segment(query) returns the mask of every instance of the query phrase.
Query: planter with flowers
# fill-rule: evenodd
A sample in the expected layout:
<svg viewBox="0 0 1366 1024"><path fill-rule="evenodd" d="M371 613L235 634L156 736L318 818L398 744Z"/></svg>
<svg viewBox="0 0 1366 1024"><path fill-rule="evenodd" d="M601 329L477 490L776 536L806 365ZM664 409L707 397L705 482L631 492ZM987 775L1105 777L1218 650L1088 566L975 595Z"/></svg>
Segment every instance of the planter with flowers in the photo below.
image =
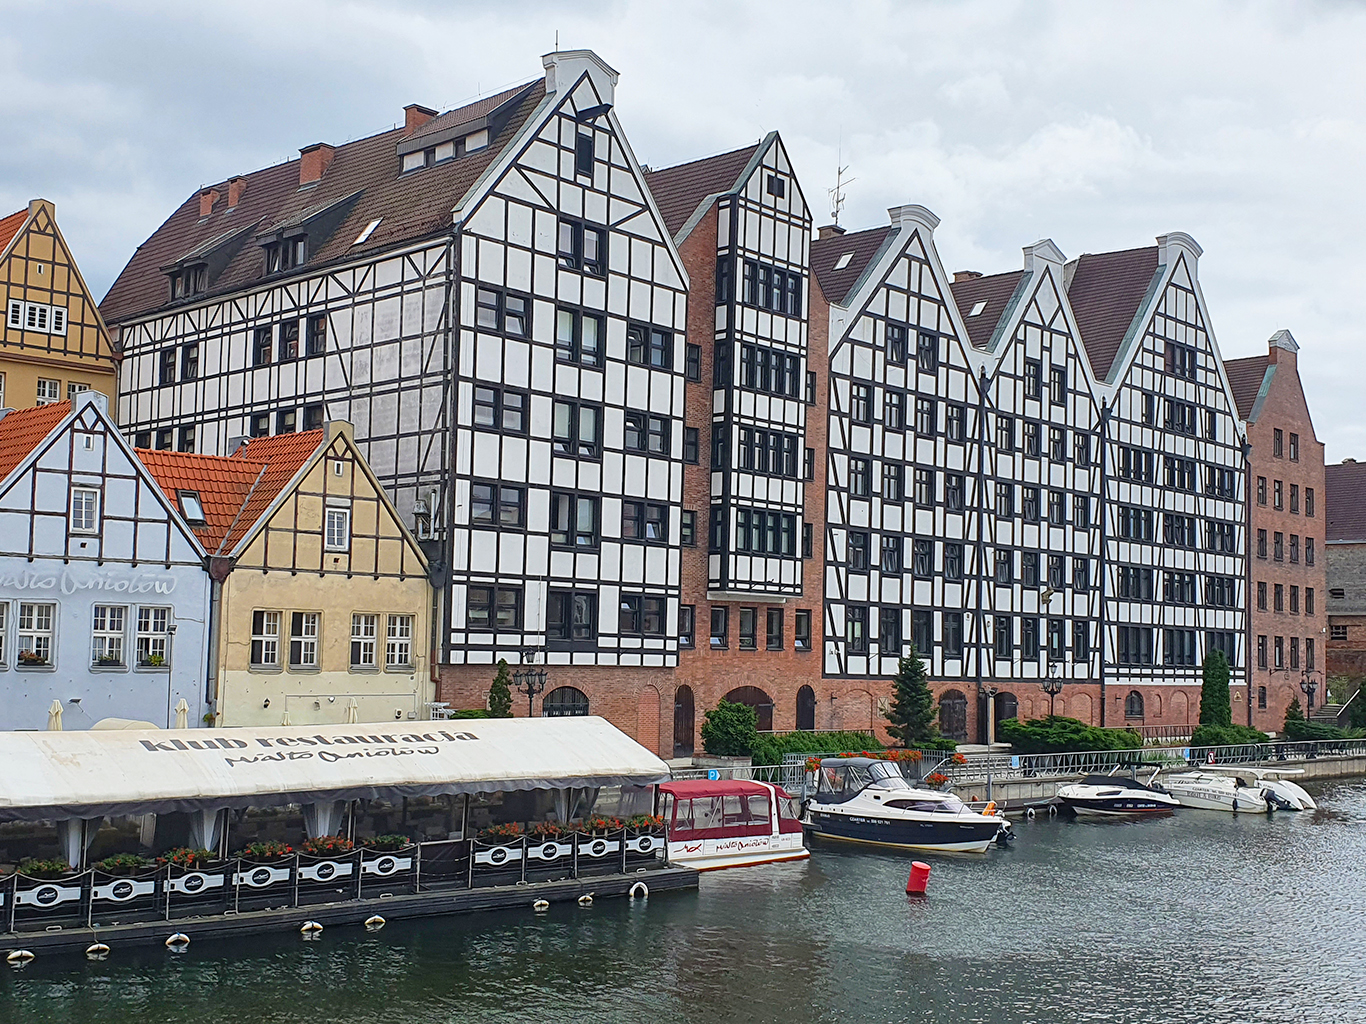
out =
<svg viewBox="0 0 1366 1024"><path fill-rule="evenodd" d="M354 851L355 845L352 841L341 836L333 835L327 835L307 838L302 845L301 852L312 856L324 858L333 858L346 855Z"/></svg>
<svg viewBox="0 0 1366 1024"><path fill-rule="evenodd" d="M480 830L477 834L477 838L491 842L505 844L511 843L520 839L525 831L520 823L508 822L488 826Z"/></svg>
<svg viewBox="0 0 1366 1024"><path fill-rule="evenodd" d="M57 879L74 873L74 869L63 860L55 859L28 858L21 861L18 869L19 873L30 878L48 880Z"/></svg>
<svg viewBox="0 0 1366 1024"><path fill-rule="evenodd" d="M162 866L173 865L187 871L201 869L216 860L215 855L209 850L202 848L181 847L167 851L157 858L157 864Z"/></svg>
<svg viewBox="0 0 1366 1024"><path fill-rule="evenodd" d="M395 852L412 844L408 836L399 834L385 834L361 839L359 845L368 851L377 852Z"/></svg>
<svg viewBox="0 0 1366 1024"><path fill-rule="evenodd" d="M21 650L18 654L18 660L21 666L26 667L33 667L44 666L48 664L48 658L34 651L28 650Z"/></svg>
<svg viewBox="0 0 1366 1024"><path fill-rule="evenodd" d="M930 786L936 788L943 788L950 782L949 777L939 772L934 772L925 777L925 782Z"/></svg>
<svg viewBox="0 0 1366 1024"><path fill-rule="evenodd" d="M593 816L582 820L582 831L586 834L592 836L604 836L610 833L622 830L623 824L622 819L606 816Z"/></svg>
<svg viewBox="0 0 1366 1024"><path fill-rule="evenodd" d="M260 840L249 844L234 854L236 858L253 862L264 862L280 860L294 855L295 851L289 844L273 840Z"/></svg>
<svg viewBox="0 0 1366 1024"><path fill-rule="evenodd" d="M147 869L157 867L156 862L133 853L122 853L107 857L93 865L94 869L105 874L128 877L145 873Z"/></svg>

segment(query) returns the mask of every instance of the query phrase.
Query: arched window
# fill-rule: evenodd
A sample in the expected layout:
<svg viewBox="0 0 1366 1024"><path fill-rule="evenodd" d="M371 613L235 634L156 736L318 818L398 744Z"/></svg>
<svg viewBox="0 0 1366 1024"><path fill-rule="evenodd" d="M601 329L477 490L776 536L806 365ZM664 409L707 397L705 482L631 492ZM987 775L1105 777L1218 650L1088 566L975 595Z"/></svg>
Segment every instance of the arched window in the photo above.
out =
<svg viewBox="0 0 1366 1024"><path fill-rule="evenodd" d="M1137 691L1130 691L1125 700L1125 718L1142 719L1144 716L1144 703L1142 695Z"/></svg>
<svg viewBox="0 0 1366 1024"><path fill-rule="evenodd" d="M1258 709L1267 709L1267 690L1265 686L1259 686L1257 692L1257 703Z"/></svg>
<svg viewBox="0 0 1366 1024"><path fill-rule="evenodd" d="M575 687L563 686L549 691L543 700L542 713L545 717L585 716L589 714L589 702L587 696Z"/></svg>
<svg viewBox="0 0 1366 1024"><path fill-rule="evenodd" d="M948 689L941 695L939 703L939 729L946 738L962 741L967 740L967 697L958 689Z"/></svg>
<svg viewBox="0 0 1366 1024"><path fill-rule="evenodd" d="M797 731L815 731L815 716L816 698L813 689L808 685L803 685L798 691L796 699L796 715L795 722Z"/></svg>
<svg viewBox="0 0 1366 1024"><path fill-rule="evenodd" d="M675 694L674 715L674 757L692 756L694 750L695 714L694 694L690 686L683 685L678 687Z"/></svg>
<svg viewBox="0 0 1366 1024"><path fill-rule="evenodd" d="M742 686L734 689L726 694L724 698L727 702L744 704L755 709L757 722L756 726L759 732L771 732L773 728L773 701L766 692L754 686Z"/></svg>

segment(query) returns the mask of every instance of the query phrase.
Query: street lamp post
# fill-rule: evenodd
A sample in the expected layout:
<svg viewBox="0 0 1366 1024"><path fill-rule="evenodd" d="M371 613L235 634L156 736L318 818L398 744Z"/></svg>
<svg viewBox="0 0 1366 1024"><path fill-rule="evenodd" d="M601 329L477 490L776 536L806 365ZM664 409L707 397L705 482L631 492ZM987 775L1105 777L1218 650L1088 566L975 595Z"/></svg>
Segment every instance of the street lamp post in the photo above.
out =
<svg viewBox="0 0 1366 1024"><path fill-rule="evenodd" d="M543 692L546 686L547 674L546 670L532 667L536 653L535 649L530 649L523 652L522 665L513 675L514 684L517 690L527 696L528 702L528 717L534 717L534 698Z"/></svg>
<svg viewBox="0 0 1366 1024"><path fill-rule="evenodd" d="M1054 702L1056 697L1061 691L1064 685L1058 674L1059 666L1057 662L1050 662L1048 675L1041 682L1041 688L1050 696L1050 718L1054 717Z"/></svg>
<svg viewBox="0 0 1366 1024"><path fill-rule="evenodd" d="M1299 685L1302 691L1306 695L1308 704L1306 710L1306 718L1310 717L1308 713L1312 711L1314 707L1315 695L1318 685L1317 680L1311 678L1307 669L1303 671Z"/></svg>
<svg viewBox="0 0 1366 1024"><path fill-rule="evenodd" d="M167 625L167 645L165 659L167 671L167 728L171 729L173 712L171 704L173 695L172 690L172 650L174 638L177 628L175 622Z"/></svg>

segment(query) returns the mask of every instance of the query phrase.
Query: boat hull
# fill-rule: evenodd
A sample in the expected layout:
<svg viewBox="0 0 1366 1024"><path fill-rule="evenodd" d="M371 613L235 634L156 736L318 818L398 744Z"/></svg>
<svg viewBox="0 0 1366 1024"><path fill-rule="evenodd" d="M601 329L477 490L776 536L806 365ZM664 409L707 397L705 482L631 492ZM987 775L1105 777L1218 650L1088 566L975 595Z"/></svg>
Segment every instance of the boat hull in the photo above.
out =
<svg viewBox="0 0 1366 1024"><path fill-rule="evenodd" d="M671 840L669 844L669 863L707 871L785 861L807 859L810 855L802 844L802 833L784 833L776 836L743 837L697 840Z"/></svg>
<svg viewBox="0 0 1366 1024"><path fill-rule="evenodd" d="M1102 798L1070 797L1059 793L1059 800L1078 815L1087 816L1122 817L1140 816L1171 813L1178 804L1137 796L1127 796L1119 798Z"/></svg>
<svg viewBox="0 0 1366 1024"><path fill-rule="evenodd" d="M1167 782L1167 788L1183 808L1213 810L1227 812L1266 813L1269 808L1259 791L1241 787L1236 789L1220 784L1223 780L1210 781L1203 779L1188 780L1172 779Z"/></svg>
<svg viewBox="0 0 1366 1024"><path fill-rule="evenodd" d="M909 819L890 819L823 811L813 807L809 810L808 826L810 833L820 838L888 847L917 850L951 852L985 852L995 841L1004 822L993 819L932 821Z"/></svg>

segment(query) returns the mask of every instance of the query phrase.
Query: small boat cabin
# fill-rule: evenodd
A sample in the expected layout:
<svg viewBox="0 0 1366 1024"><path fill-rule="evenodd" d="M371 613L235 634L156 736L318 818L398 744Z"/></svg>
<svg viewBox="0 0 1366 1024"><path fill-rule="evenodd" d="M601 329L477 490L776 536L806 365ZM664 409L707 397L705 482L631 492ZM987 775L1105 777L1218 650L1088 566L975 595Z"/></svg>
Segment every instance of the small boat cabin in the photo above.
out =
<svg viewBox="0 0 1366 1024"><path fill-rule="evenodd" d="M663 799L662 814L667 831L670 863L706 870L807 858L810 853L803 847L803 830L796 801L778 785L748 780L698 780L671 781L658 786Z"/></svg>

